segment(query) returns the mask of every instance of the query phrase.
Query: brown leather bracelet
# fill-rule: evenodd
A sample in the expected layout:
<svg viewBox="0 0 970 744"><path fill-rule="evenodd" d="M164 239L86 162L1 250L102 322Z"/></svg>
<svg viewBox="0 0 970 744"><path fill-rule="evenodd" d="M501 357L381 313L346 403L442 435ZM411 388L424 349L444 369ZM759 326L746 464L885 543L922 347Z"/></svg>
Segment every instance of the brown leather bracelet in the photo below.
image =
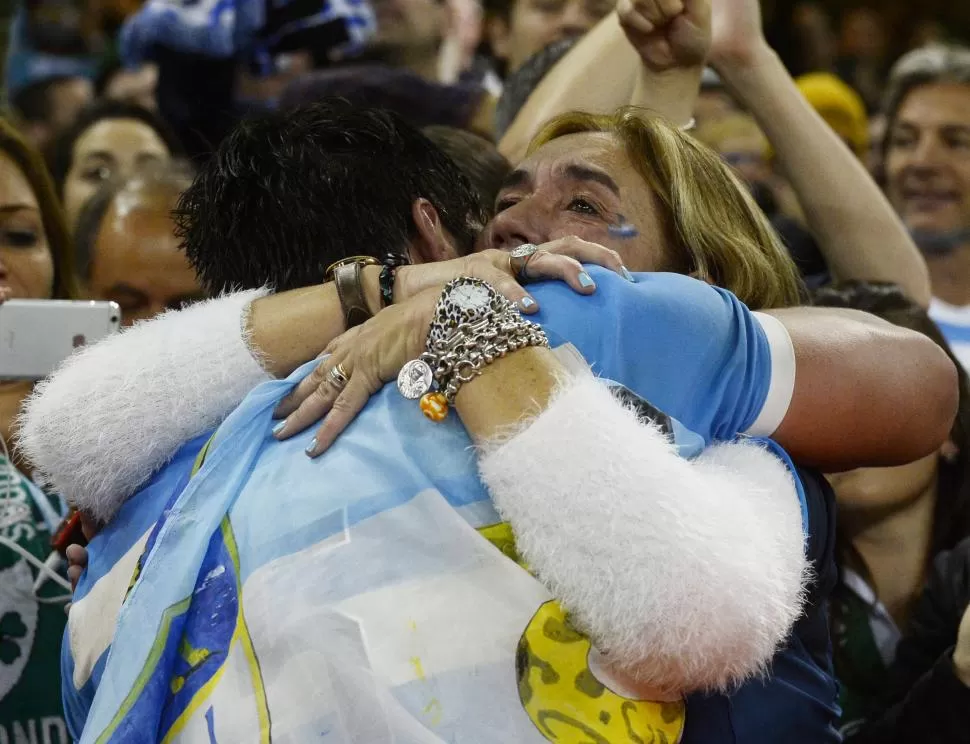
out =
<svg viewBox="0 0 970 744"><path fill-rule="evenodd" d="M363 323L373 316L366 302L361 280L362 269L363 263L355 262L336 267L333 273L338 295L344 315L346 328L349 329Z"/></svg>

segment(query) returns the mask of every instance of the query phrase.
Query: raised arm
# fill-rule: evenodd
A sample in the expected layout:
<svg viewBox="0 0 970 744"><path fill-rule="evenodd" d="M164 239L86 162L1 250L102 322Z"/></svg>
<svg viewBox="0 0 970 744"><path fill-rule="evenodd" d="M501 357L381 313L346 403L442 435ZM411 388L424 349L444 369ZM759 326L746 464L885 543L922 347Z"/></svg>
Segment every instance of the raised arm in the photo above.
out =
<svg viewBox="0 0 970 744"><path fill-rule="evenodd" d="M575 110L610 114L620 106L633 105L651 110L677 124L685 125L690 121L710 40L711 0L620 0L616 11L606 17L588 33L553 67L536 88L500 142L499 149L514 164L522 159L531 140L546 122L560 114Z"/></svg>
<svg viewBox="0 0 970 744"><path fill-rule="evenodd" d="M774 51L768 45L762 33L759 0L714 0L713 39L710 61L739 102L755 117L775 152L782 169L791 184L830 270L840 282L849 279L895 283L916 303L927 308L931 297L929 277L925 261L891 206L861 162L806 101Z"/></svg>

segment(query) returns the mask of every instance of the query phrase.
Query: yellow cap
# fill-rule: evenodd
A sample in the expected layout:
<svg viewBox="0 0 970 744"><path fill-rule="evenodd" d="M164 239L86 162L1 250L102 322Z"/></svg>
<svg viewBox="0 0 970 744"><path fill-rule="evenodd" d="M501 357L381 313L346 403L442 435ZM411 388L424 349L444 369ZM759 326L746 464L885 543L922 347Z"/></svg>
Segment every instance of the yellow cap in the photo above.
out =
<svg viewBox="0 0 970 744"><path fill-rule="evenodd" d="M869 143L868 120L864 104L861 98L854 90L835 75L828 73L811 73L795 79L797 86L807 100L837 134L861 157L865 155Z"/></svg>

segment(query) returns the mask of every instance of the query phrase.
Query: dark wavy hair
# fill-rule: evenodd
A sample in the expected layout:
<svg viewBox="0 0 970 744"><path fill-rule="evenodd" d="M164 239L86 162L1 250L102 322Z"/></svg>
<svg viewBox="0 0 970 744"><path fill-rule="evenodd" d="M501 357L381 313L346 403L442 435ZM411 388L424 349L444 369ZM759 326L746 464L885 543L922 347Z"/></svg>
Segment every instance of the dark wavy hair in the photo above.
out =
<svg viewBox="0 0 970 744"><path fill-rule="evenodd" d="M185 153L182 145L172 130L157 114L136 104L124 101L108 100L97 103L85 110L71 126L58 136L52 144L47 156L50 172L54 180L58 196L63 199L64 184L73 162L75 144L86 131L101 121L125 119L136 120L146 125L156 133L166 146L172 157L183 157Z"/></svg>
<svg viewBox="0 0 970 744"><path fill-rule="evenodd" d="M957 415L950 436L959 453L953 460L939 458L937 495L932 536L932 555L951 549L964 538L970 536L970 379L955 356L935 323L931 320L926 311L908 299L896 285L891 284L854 281L817 290L813 296L815 306L855 309L868 312L898 326L922 333L937 343L953 361L958 371L959 385L959 402Z"/></svg>
<svg viewBox="0 0 970 744"><path fill-rule="evenodd" d="M404 251L418 232L412 217L412 204L420 197L430 201L461 253L469 253L487 217L477 194L456 164L418 130L390 111L353 106L340 98L325 102L264 114L241 122L200 170L193 184L183 193L175 213L176 231L205 288L215 294L232 287L250 288L272 283L279 291L323 282L326 266L343 257L365 254L377 257Z"/></svg>

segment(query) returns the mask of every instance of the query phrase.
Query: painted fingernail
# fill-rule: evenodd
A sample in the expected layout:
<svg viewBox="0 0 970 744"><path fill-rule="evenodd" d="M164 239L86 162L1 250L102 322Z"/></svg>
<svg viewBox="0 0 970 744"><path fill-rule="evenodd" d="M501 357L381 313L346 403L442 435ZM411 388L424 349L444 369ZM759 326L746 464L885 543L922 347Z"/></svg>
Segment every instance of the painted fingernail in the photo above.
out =
<svg viewBox="0 0 970 744"><path fill-rule="evenodd" d="M534 300L530 297L527 296L521 299L520 304L523 308L528 309L534 307L536 304Z"/></svg>
<svg viewBox="0 0 970 744"><path fill-rule="evenodd" d="M280 422L273 428L272 432L274 436L279 436L285 427L287 422L285 420Z"/></svg>
<svg viewBox="0 0 970 744"><path fill-rule="evenodd" d="M317 445L317 439L318 438L314 437L306 449L305 454L312 457Z"/></svg>
<svg viewBox="0 0 970 744"><path fill-rule="evenodd" d="M621 272L625 279L626 279L630 282L635 282L635 279L631 272L625 266L621 266Z"/></svg>
<svg viewBox="0 0 970 744"><path fill-rule="evenodd" d="M591 276L587 272L583 271L578 276L579 282L582 287L587 288L595 286L595 284Z"/></svg>

